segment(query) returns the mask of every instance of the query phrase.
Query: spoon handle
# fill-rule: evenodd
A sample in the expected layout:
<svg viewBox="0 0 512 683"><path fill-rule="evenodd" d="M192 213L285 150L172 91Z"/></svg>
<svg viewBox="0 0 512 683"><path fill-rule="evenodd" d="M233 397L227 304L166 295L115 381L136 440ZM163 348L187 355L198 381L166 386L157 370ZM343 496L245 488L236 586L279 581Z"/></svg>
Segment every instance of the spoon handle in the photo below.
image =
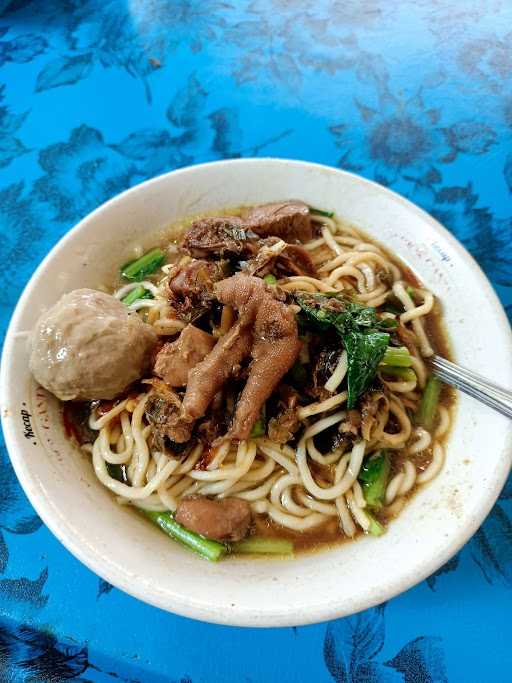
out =
<svg viewBox="0 0 512 683"><path fill-rule="evenodd" d="M461 367L435 354L429 361L430 366L434 374L446 383L458 389L511 419L512 417L512 391L507 390L491 382L471 371Z"/></svg>

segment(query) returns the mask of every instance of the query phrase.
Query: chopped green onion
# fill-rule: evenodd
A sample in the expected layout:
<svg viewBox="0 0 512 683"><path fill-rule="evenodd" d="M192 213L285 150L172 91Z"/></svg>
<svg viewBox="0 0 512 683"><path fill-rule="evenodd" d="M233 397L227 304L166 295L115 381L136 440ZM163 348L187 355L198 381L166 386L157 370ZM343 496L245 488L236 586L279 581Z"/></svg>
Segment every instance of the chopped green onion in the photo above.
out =
<svg viewBox="0 0 512 683"><path fill-rule="evenodd" d="M121 274L125 279L133 281L140 281L157 270L163 263L165 256L164 252L159 248L154 248L139 258L122 266L121 270Z"/></svg>
<svg viewBox="0 0 512 683"><path fill-rule="evenodd" d="M121 299L122 303L129 306L136 301L141 299L154 298L151 292L143 287L144 286L139 285L130 291L126 296Z"/></svg>
<svg viewBox="0 0 512 683"><path fill-rule="evenodd" d="M277 279L274 275L269 273L263 277L264 282L269 285L274 285L277 283Z"/></svg>
<svg viewBox="0 0 512 683"><path fill-rule="evenodd" d="M388 346L384 354L384 356L380 364L382 366L384 365L404 367L410 367L412 364L412 360L409 352L406 347L394 347Z"/></svg>
<svg viewBox="0 0 512 683"><path fill-rule="evenodd" d="M369 507L377 510L381 508L383 504L391 466L389 457L386 450L381 450L365 460L360 472L358 478L362 486L364 497Z"/></svg>
<svg viewBox="0 0 512 683"><path fill-rule="evenodd" d="M410 368L389 366L381 366L380 371L384 375L401 379L404 381L412 381L416 379L416 375L414 371Z"/></svg>
<svg viewBox="0 0 512 683"><path fill-rule="evenodd" d="M250 433L250 438L257 438L265 435L265 426L263 421L260 417L254 424Z"/></svg>
<svg viewBox="0 0 512 683"><path fill-rule="evenodd" d="M189 549L195 552L205 559L214 562L218 561L227 551L226 546L219 542L207 539L200 535L193 532L176 522L170 512L159 512L144 510L143 514L147 517L163 531L172 538L176 540Z"/></svg>
<svg viewBox="0 0 512 683"><path fill-rule="evenodd" d="M428 378L416 417L416 422L421 425L427 430L432 428L433 423L437 408L442 385L441 381L436 377L432 375Z"/></svg>
<svg viewBox="0 0 512 683"><path fill-rule="evenodd" d="M314 215L331 218L335 215L333 211L327 211L319 209L315 207L309 206L310 213Z"/></svg>
<svg viewBox="0 0 512 683"><path fill-rule="evenodd" d="M284 555L292 555L294 550L294 546L293 542L285 539L254 537L250 537L230 545L233 553L275 554Z"/></svg>
<svg viewBox="0 0 512 683"><path fill-rule="evenodd" d="M414 295L414 291L413 287L409 286L406 289L406 291L410 298L413 299Z"/></svg>
<svg viewBox="0 0 512 683"><path fill-rule="evenodd" d="M256 421L253 426L250 433L250 438L257 438L265 435L266 431L266 407L264 403L263 405L260 416Z"/></svg>
<svg viewBox="0 0 512 683"><path fill-rule="evenodd" d="M380 536L384 534L386 530L384 526L370 513L365 510L365 513L369 519L370 523L369 530L368 528L368 533L374 536Z"/></svg>

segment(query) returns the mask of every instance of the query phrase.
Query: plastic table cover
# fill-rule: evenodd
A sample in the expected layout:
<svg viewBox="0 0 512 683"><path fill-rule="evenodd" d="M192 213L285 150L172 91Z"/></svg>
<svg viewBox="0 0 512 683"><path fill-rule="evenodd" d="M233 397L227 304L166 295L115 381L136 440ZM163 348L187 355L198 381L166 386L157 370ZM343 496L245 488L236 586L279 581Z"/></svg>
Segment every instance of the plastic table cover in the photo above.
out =
<svg viewBox="0 0 512 683"><path fill-rule="evenodd" d="M14 0L0 3L0 240L2 334L21 290L39 261L66 231L101 202L143 179L184 165L229 157L266 155L311 160L351 170L390 186L438 217L468 248L488 275L507 309L512 314L512 97L511 4L505 0L344 0L130 0ZM112 588L75 560L42 525L21 491L3 448L0 454L0 680L11 681L232 681L329 681L366 683L511 680L510 615L512 588L512 487L509 483L485 524L458 555L429 579L385 605L345 619L307 627L262 630L227 628L195 622L154 609Z"/></svg>

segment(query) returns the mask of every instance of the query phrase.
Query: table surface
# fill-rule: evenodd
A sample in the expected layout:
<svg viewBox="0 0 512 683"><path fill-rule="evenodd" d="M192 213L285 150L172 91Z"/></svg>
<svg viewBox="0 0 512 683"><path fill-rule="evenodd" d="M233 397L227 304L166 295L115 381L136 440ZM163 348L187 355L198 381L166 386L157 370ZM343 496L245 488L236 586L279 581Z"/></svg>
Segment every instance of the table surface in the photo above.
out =
<svg viewBox="0 0 512 683"><path fill-rule="evenodd" d="M439 218L468 248L491 280L508 311L512 315L512 97L511 4L509 0L344 0L175 0L44 0L0 1L0 214L2 281L0 304L2 334L22 289L38 262L68 229L101 202L144 179L181 166L220 158L258 155L306 159L349 169L392 187ZM512 590L512 486L510 482L486 522L465 548L436 574L390 603L349 618L308 627L258 630L217 627L164 613L115 590L75 560L40 522L18 486L4 448L0 454L0 680L19 681L204 681L335 681L365 683L511 680L510 613Z"/></svg>

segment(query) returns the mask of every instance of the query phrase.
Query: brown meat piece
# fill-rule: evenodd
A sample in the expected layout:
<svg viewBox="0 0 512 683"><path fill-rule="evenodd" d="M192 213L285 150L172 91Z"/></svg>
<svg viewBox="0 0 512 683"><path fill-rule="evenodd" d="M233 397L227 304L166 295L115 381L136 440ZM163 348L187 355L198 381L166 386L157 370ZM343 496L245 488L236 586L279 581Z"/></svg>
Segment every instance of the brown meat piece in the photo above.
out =
<svg viewBox="0 0 512 683"><path fill-rule="evenodd" d="M182 320L192 321L208 309L213 299L213 284L225 277L222 265L216 262L194 259L184 266L175 266L169 274L168 285L168 295L169 301Z"/></svg>
<svg viewBox="0 0 512 683"><path fill-rule="evenodd" d="M218 298L222 303L231 305L238 309L240 322L245 325L250 324L254 321L254 341L251 353L253 358L250 368L249 376L237 404L232 426L227 437L236 440L248 439L252 427L259 416L263 405L284 375L294 363L299 353L301 344L298 338L298 330L294 314L291 308L276 298L275 288L269 287L260 279L242 274L238 274L216 284L215 289Z"/></svg>
<svg viewBox="0 0 512 683"><path fill-rule="evenodd" d="M252 343L252 331L247 327L241 325L239 321L220 339L206 358L192 369L189 374L186 392L179 415L169 430L169 435L172 440L181 443L189 439L195 422L198 418L203 416L215 395L222 387L230 376L236 373L242 360L249 355Z"/></svg>
<svg viewBox="0 0 512 683"><path fill-rule="evenodd" d="M205 358L215 346L216 340L213 336L189 324L182 331L176 341L164 345L157 355L153 373L160 377L171 387L183 386L187 384L189 371Z"/></svg>
<svg viewBox="0 0 512 683"><path fill-rule="evenodd" d="M317 272L314 264L308 251L299 245L293 244L288 244L286 248L280 256L278 260L278 267L285 275L304 275L312 277L317 277Z"/></svg>
<svg viewBox="0 0 512 683"><path fill-rule="evenodd" d="M243 268L244 272L250 275L258 275L260 278L269 273L275 273L278 277L283 276L304 275L314 277L317 275L316 269L310 255L301 245L295 244L288 244L276 237L270 237L258 241L259 250L255 257L249 260Z"/></svg>
<svg viewBox="0 0 512 683"><path fill-rule="evenodd" d="M382 392L374 391L369 391L364 395L364 399L361 406L361 434L366 441L370 441L373 428L377 423L377 413L382 409L388 410L388 400Z"/></svg>
<svg viewBox="0 0 512 683"><path fill-rule="evenodd" d="M294 434L300 426L300 421L298 418L296 409L292 408L287 408L275 417L271 418L268 425L268 435L271 440L280 444L284 444L291 440Z"/></svg>
<svg viewBox="0 0 512 683"><path fill-rule="evenodd" d="M151 386L151 390L145 408L145 415L147 420L153 427L153 440L155 447L159 450L166 451L165 439L169 436L169 427L175 419L181 406L181 402L177 393L173 390L161 379L155 377L147 380L142 380L142 384L147 384Z"/></svg>
<svg viewBox="0 0 512 683"><path fill-rule="evenodd" d="M177 508L175 518L178 523L191 530L209 539L220 541L239 541L247 534L251 521L251 513L249 503L244 500L236 498L227 498L219 500L212 500L205 497L198 497L194 498L185 498L180 501Z"/></svg>
<svg viewBox="0 0 512 683"><path fill-rule="evenodd" d="M309 390L310 394L319 400L324 400L330 397L332 393L325 389L325 384L334 372L338 363L340 355L340 349L328 347L322 349L315 360L312 375L313 383Z"/></svg>
<svg viewBox="0 0 512 683"><path fill-rule="evenodd" d="M280 399L278 403L278 411L277 415L269 420L268 427L268 435L271 440L281 444L286 443L291 440L296 431L298 430L301 424L297 414L297 407L299 395L291 386L282 383L279 388L279 393Z"/></svg>
<svg viewBox="0 0 512 683"><path fill-rule="evenodd" d="M279 237L289 242L306 242L312 239L313 233L309 208L304 202L297 200L291 200L286 202L274 203L254 207L245 211L243 218L246 226L259 235L265 237L272 235Z"/></svg>
<svg viewBox="0 0 512 683"><path fill-rule="evenodd" d="M345 434L349 434L354 436L358 435L360 430L362 421L361 414L358 410L349 410L347 414L347 419L342 422L339 427L339 431Z"/></svg>
<svg viewBox="0 0 512 683"><path fill-rule="evenodd" d="M244 273L261 277L272 272L275 267L278 258L286 248L287 244L281 239L274 237L270 237L264 239L258 240L258 251L255 256L245 263L242 269Z"/></svg>
<svg viewBox="0 0 512 683"><path fill-rule="evenodd" d="M243 253L253 253L257 250L251 245L251 239L255 240L256 236L244 223L241 218L234 216L224 216L220 217L208 217L199 219L193 222L191 227L184 236L183 247L193 256L197 258L219 258L226 255L239 255Z"/></svg>
<svg viewBox="0 0 512 683"><path fill-rule="evenodd" d="M406 328L402 325L399 325L396 329L396 333L399 338L407 348L412 356L416 355L417 351L415 340L413 333Z"/></svg>

